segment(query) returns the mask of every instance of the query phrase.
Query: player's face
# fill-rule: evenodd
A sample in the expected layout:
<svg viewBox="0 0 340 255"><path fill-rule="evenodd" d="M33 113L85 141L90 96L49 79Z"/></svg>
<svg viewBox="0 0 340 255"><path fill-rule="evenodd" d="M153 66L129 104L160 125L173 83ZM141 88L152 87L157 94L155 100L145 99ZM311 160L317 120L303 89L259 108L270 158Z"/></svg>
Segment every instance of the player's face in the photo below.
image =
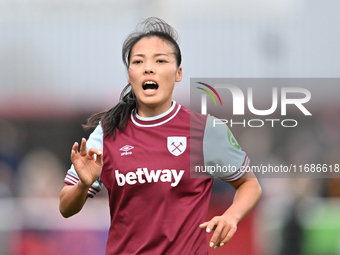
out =
<svg viewBox="0 0 340 255"><path fill-rule="evenodd" d="M163 113L171 107L172 95L175 83L181 81L182 77L182 68L177 66L174 50L169 43L155 36L151 37L145 37L138 41L133 47L130 54L130 65L128 71L129 80L127 81L130 83L138 101L138 114L143 117L151 117Z"/></svg>

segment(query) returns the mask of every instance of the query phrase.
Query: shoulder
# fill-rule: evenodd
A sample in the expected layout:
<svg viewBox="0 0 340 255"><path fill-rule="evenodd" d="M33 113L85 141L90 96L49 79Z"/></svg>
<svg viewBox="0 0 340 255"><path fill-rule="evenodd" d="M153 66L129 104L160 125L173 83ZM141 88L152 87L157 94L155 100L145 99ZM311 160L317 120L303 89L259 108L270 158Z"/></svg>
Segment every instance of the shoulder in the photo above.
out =
<svg viewBox="0 0 340 255"><path fill-rule="evenodd" d="M99 122L99 124L92 133L91 133L87 142L87 149L91 148L92 147L99 148L97 149L102 149L103 147L103 129L101 124Z"/></svg>
<svg viewBox="0 0 340 255"><path fill-rule="evenodd" d="M190 120L190 125L191 127L200 126L200 127L204 126L207 120L208 115L203 115L193 110L188 109L183 106L182 105L179 113L189 120Z"/></svg>
<svg viewBox="0 0 340 255"><path fill-rule="evenodd" d="M245 151L243 151L240 145L237 141L226 123L222 120L210 115L207 118L203 141L204 160L206 166L211 166L214 170L210 173L215 177L217 177L224 181L233 181L238 179L243 176L244 172L239 171L250 165L250 160L247 155Z"/></svg>
<svg viewBox="0 0 340 255"><path fill-rule="evenodd" d="M208 115L206 120L205 129L205 140L228 145L230 145L235 148L233 149L239 150L241 149L240 145L237 142L230 129L226 123L222 120L211 115Z"/></svg>

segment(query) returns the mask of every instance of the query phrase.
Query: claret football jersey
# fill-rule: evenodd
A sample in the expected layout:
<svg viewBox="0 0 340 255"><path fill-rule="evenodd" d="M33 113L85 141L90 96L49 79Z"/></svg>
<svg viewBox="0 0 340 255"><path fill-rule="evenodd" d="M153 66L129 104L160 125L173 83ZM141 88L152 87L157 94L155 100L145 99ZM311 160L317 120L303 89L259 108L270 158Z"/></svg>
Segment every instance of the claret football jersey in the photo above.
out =
<svg viewBox="0 0 340 255"><path fill-rule="evenodd" d="M213 179L208 177L217 177L225 181L233 181L241 177L244 173L240 169L249 165L249 160L246 154L239 146L226 125L212 125L214 117L191 112L187 109L173 101L171 108L163 114L149 118L145 118L138 115L134 109L123 132L118 131L114 140L111 134L104 139L102 128L100 124L90 136L87 143L87 150L91 147L102 148L104 165L100 177L92 186L87 195L93 197L104 184L108 191L111 221L106 250L106 255L157 254L195 254L199 255L208 253L205 231L199 228L199 224L205 222L209 203ZM65 178L64 182L71 185L75 184L79 179L72 165ZM193 178L192 172L199 170L205 173L205 178ZM225 171L216 171L224 166L234 166Z"/></svg>

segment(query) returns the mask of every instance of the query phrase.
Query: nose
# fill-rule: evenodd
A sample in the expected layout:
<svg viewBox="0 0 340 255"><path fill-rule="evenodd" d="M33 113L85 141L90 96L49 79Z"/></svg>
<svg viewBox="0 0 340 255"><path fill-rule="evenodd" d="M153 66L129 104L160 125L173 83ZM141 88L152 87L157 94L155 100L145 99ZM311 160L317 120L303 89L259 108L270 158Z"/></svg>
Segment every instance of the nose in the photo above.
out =
<svg viewBox="0 0 340 255"><path fill-rule="evenodd" d="M144 72L146 74L152 74L154 72L151 70L146 69Z"/></svg>
<svg viewBox="0 0 340 255"><path fill-rule="evenodd" d="M145 68L144 73L147 74L153 74L154 72L154 70L151 63L147 62L145 66Z"/></svg>
<svg viewBox="0 0 340 255"><path fill-rule="evenodd" d="M146 74L153 74L154 73L152 69L148 68L146 68L144 72Z"/></svg>

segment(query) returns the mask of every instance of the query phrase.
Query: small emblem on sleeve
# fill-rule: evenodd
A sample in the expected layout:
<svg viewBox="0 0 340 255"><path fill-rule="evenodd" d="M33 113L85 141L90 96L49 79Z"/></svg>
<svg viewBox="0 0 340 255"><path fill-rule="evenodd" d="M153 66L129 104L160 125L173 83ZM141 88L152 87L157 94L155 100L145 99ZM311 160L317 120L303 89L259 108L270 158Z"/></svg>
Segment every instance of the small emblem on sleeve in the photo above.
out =
<svg viewBox="0 0 340 255"><path fill-rule="evenodd" d="M168 137L167 140L167 147L170 153L176 156L178 156L182 154L186 149L187 145L187 138L185 137Z"/></svg>
<svg viewBox="0 0 340 255"><path fill-rule="evenodd" d="M240 146L233 135L229 128L228 129L227 133L228 135L228 139L230 143L235 149L239 150L241 148Z"/></svg>

